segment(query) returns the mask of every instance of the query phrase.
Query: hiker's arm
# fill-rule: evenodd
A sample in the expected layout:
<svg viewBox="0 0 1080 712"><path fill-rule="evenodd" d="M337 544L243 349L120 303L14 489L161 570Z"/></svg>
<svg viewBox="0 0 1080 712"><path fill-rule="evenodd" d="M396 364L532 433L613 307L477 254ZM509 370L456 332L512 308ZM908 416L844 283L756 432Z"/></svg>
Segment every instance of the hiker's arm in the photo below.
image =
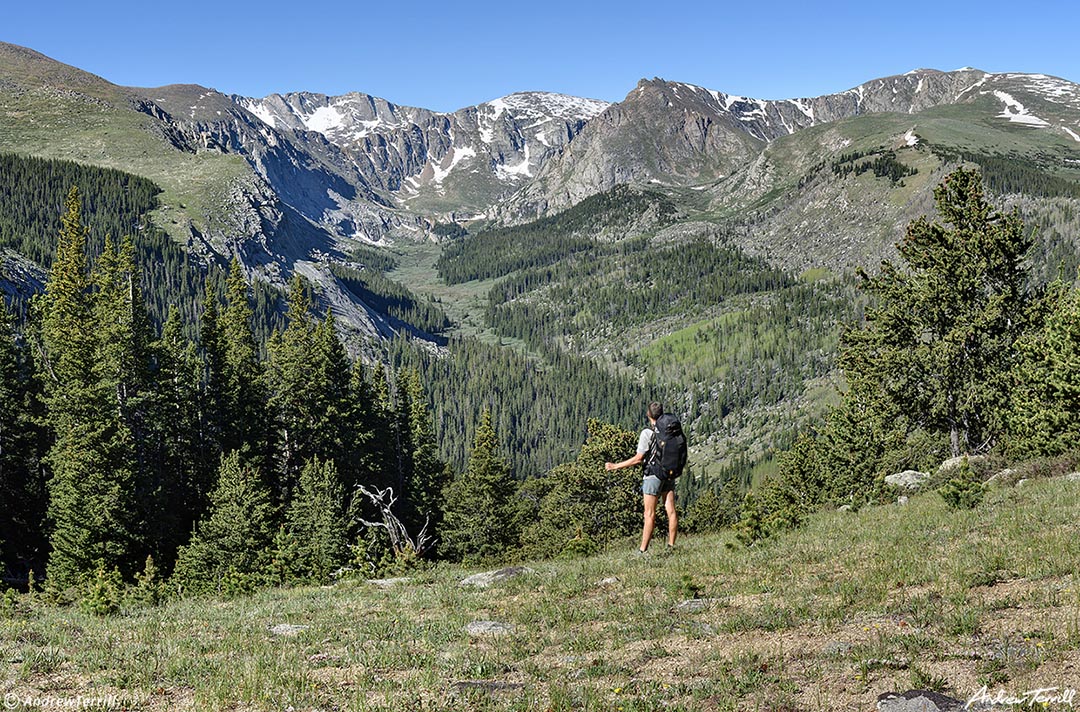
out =
<svg viewBox="0 0 1080 712"><path fill-rule="evenodd" d="M639 453L628 459L618 463L606 462L605 465L605 470L609 471L617 469L620 469L640 464L644 460L645 453Z"/></svg>

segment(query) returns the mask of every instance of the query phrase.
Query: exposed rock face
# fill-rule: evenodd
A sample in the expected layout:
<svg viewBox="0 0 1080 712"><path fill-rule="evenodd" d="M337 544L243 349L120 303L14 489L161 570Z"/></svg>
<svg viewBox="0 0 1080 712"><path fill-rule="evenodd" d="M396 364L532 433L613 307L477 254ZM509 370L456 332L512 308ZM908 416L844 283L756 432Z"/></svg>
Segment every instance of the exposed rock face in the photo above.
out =
<svg viewBox="0 0 1080 712"><path fill-rule="evenodd" d="M402 224L402 220L390 210L386 200L376 192L341 149L318 133L295 131L287 126L280 130L269 126L225 95L197 86L179 85L147 90L140 104L144 113L157 117L168 126L176 141L195 151L209 151L242 156L269 188L271 196L259 196L263 203L278 201L291 208L306 221L335 237L377 240L391 227Z"/></svg>
<svg viewBox="0 0 1080 712"><path fill-rule="evenodd" d="M608 107L606 102L548 93L520 93L446 114L419 108L400 106L370 95L355 93L332 97L319 94L295 93L258 99L233 98L272 127L287 127L296 132L317 133L346 153L364 180L402 206L426 206L458 212L482 212L533 176L552 153L568 143L588 121Z"/></svg>
<svg viewBox="0 0 1080 712"><path fill-rule="evenodd" d="M905 74L873 80L844 92L812 98L768 100L734 96L696 86L657 79L643 81L623 100L590 122L583 132L558 156L549 161L539 175L500 210L500 217L509 221L534 219L537 215L561 209L622 182L655 183L679 186L703 184L726 176L759 158L763 147L776 139L816 126L869 113L886 112L911 115L940 105L982 102L1000 103L1002 121L1056 130L1080 140L1072 124L1058 126L1035 113L1046 107L1052 114L1055 108L1080 109L1080 87L1066 81L1042 75L991 74L970 68L950 72L922 69ZM910 132L908 142L917 142L918 136Z"/></svg>

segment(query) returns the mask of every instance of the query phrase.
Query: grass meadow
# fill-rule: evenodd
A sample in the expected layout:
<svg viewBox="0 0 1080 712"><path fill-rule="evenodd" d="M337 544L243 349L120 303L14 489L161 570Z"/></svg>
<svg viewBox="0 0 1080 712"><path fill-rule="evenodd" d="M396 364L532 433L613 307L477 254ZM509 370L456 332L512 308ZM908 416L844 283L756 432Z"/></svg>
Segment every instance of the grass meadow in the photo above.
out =
<svg viewBox="0 0 1080 712"><path fill-rule="evenodd" d="M921 687L968 699L984 686L1016 693L1039 687L1080 688L1080 483L1043 479L1021 487L996 489L973 511L951 512L935 492L913 497L908 504L821 513L801 529L744 549L728 534L686 536L673 553L637 557L629 540L585 560L524 562L529 572L483 589L460 585L470 571L451 565L436 565L397 581L344 580L332 586L272 590L232 600L182 600L125 610L115 617L94 617L72 607L49 607L24 594L10 602L0 620L0 695L9 709L47 709L77 698L107 709L170 710L870 710L881 693ZM466 627L477 620L498 622L496 632L471 634Z"/></svg>

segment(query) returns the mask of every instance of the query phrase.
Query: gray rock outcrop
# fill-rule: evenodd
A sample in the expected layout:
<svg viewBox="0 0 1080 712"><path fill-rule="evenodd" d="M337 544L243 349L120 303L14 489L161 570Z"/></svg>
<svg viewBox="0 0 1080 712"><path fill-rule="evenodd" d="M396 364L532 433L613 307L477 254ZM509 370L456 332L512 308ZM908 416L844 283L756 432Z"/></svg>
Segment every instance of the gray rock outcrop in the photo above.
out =
<svg viewBox="0 0 1080 712"><path fill-rule="evenodd" d="M930 477L929 473L921 472L913 470L907 470L902 472L889 475L885 477L885 483L896 487L907 492L917 492L921 487Z"/></svg>

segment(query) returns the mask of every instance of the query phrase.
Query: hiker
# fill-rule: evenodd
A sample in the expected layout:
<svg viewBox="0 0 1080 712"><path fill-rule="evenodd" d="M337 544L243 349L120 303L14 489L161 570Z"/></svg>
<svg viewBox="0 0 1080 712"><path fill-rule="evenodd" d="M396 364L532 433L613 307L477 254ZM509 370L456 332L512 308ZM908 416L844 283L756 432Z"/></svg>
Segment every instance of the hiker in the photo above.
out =
<svg viewBox="0 0 1080 712"><path fill-rule="evenodd" d="M640 432L635 456L618 463L605 462L605 470L609 471L644 464L642 488L644 507L643 531L638 553L644 556L650 542L655 524L656 510L659 498L663 497L668 520L668 535L667 546L670 551L675 545L677 533L677 515L675 507L675 478L681 473L686 461L686 442L678 420L670 414L665 419L662 403L650 402L647 411L649 425ZM672 444L665 458L666 443ZM666 435L658 437L658 433L672 434L672 440ZM656 425L661 420L661 426Z"/></svg>

